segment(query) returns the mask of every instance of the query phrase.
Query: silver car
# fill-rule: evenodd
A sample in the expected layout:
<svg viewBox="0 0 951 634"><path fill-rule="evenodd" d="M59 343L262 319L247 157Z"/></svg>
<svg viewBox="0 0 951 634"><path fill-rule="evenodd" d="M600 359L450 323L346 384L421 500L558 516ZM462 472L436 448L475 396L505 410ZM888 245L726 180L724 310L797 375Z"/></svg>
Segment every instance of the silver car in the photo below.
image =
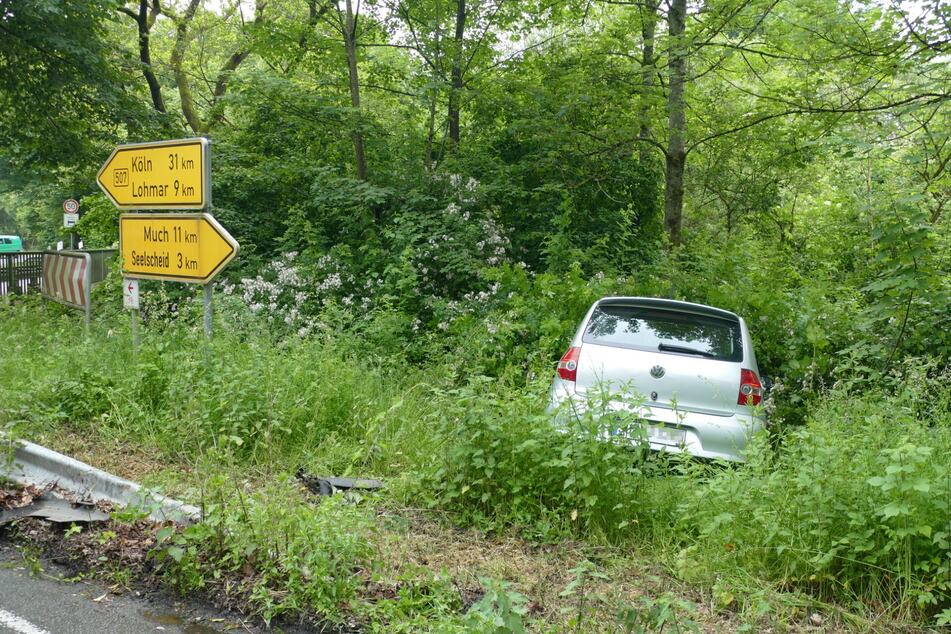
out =
<svg viewBox="0 0 951 634"><path fill-rule="evenodd" d="M764 392L747 326L742 318L728 311L704 305L664 299L633 297L608 297L593 303L557 368L550 392L550 408L564 422L564 417L589 412L606 422L607 434L631 438L622 424L613 430L611 420L641 420L639 428L652 449L686 453L703 458L741 460L750 435L765 426L760 404Z"/></svg>

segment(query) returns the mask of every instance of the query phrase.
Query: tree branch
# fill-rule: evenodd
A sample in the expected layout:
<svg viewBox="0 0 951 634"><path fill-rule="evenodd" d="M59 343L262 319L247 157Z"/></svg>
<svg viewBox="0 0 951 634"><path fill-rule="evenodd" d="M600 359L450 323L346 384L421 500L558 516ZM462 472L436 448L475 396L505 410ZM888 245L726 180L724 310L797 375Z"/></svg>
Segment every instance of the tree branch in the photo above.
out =
<svg viewBox="0 0 951 634"><path fill-rule="evenodd" d="M884 111L917 102L934 103L951 99L951 93L924 93L899 100L872 106L855 106L842 108L836 107L822 107L800 106L758 117L753 120L737 126L708 135L689 145L687 149L688 154L701 145L717 138L736 133L777 118L789 116L812 114L854 114Z"/></svg>
<svg viewBox="0 0 951 634"><path fill-rule="evenodd" d="M150 31L155 19L154 12L160 10L157 0L155 0L150 14L148 0L140 0L139 11L135 12L123 5L119 6L119 11L131 17L135 21L137 26L139 55L142 73L148 85L153 107L158 112L165 113L166 109L160 85L153 71L150 52Z"/></svg>

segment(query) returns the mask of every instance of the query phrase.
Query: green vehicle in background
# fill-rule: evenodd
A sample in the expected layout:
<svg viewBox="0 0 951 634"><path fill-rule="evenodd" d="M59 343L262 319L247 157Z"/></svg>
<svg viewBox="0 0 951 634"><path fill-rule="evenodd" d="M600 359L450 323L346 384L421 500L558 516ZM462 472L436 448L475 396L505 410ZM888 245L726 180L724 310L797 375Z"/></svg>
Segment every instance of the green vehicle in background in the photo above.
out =
<svg viewBox="0 0 951 634"><path fill-rule="evenodd" d="M23 251L22 239L18 236L12 235L0 235L0 253L13 253Z"/></svg>

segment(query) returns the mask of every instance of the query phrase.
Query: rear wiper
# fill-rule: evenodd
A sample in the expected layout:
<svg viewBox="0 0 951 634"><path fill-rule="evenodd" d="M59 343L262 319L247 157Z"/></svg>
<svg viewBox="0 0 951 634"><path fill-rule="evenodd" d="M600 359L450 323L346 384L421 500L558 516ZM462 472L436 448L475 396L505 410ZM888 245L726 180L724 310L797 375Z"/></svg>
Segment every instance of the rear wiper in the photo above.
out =
<svg viewBox="0 0 951 634"><path fill-rule="evenodd" d="M717 358L715 354L705 351L688 347L667 344L663 343L658 345L658 350L663 351L677 352L687 354L691 354L711 358Z"/></svg>

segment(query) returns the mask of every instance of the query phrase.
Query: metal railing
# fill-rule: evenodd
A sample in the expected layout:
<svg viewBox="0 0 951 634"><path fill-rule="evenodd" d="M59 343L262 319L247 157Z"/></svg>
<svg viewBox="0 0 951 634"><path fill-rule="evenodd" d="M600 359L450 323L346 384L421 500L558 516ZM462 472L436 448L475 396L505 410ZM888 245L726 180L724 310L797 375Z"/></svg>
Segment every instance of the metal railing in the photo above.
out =
<svg viewBox="0 0 951 634"><path fill-rule="evenodd" d="M32 291L36 292L40 291L43 271L43 252L39 251L11 253L0 253L0 296L13 293L18 294L25 294Z"/></svg>
<svg viewBox="0 0 951 634"><path fill-rule="evenodd" d="M108 274L117 253L117 249L85 249L80 252L91 254L91 284L95 284L105 279Z"/></svg>

